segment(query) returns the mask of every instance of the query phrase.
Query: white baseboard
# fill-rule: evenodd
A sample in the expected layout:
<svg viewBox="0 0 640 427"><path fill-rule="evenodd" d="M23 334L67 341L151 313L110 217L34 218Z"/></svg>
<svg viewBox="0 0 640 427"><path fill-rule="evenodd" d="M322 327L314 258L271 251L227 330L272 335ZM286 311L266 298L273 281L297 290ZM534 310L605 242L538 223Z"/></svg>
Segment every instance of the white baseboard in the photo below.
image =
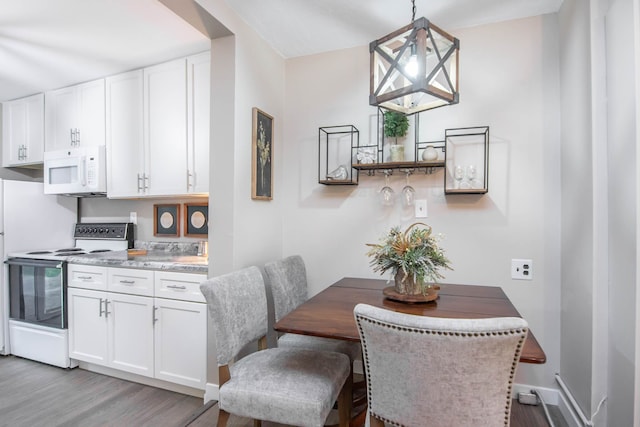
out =
<svg viewBox="0 0 640 427"><path fill-rule="evenodd" d="M559 410L569 427L583 427L583 426L570 408L570 404L569 403L559 389L538 387L524 384L514 384L513 389L513 397L517 399L517 394L521 392L527 393L531 393L531 390L536 390L547 405L557 406Z"/></svg>
<svg viewBox="0 0 640 427"><path fill-rule="evenodd" d="M215 401L219 400L219 385L217 384L211 383L207 383L205 386L204 402L205 404L209 402L210 401L215 400Z"/></svg>
<svg viewBox="0 0 640 427"><path fill-rule="evenodd" d="M79 364L79 368L93 372L117 378L150 386L160 388L171 391L196 397L203 398L203 390L164 381L131 373L91 363L81 361Z"/></svg>

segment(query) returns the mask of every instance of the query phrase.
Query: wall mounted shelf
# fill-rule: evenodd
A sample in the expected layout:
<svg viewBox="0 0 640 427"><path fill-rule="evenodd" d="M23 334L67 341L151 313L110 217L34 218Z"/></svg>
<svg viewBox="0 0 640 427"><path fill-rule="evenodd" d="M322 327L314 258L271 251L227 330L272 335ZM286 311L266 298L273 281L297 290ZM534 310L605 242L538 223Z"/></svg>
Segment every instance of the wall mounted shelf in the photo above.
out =
<svg viewBox="0 0 640 427"><path fill-rule="evenodd" d="M384 114L380 108L378 112L377 139L373 144L359 145L359 130L352 125L320 127L318 140L319 148L318 183L325 185L358 185L360 171L366 172L368 176L374 176L378 170L388 176L395 170L411 173L423 172L428 175L439 169L444 169L444 194L484 194L488 192L489 127L484 126L446 129L444 141L419 141L419 115L415 119L415 136L412 153L408 156L410 160L398 161L382 161L389 157L385 145L389 145L382 131L384 124Z"/></svg>
<svg viewBox="0 0 640 427"><path fill-rule="evenodd" d="M358 185L358 170L352 167L353 158L359 145L359 131L354 125L338 125L338 126L319 127L318 142L319 159L318 166L318 183L325 185Z"/></svg>
<svg viewBox="0 0 640 427"><path fill-rule="evenodd" d="M405 170L407 169L420 170L424 169L424 173L431 173L435 167L436 168L445 167L445 160L435 160L437 161L405 162L390 162L380 163L358 164L353 164L352 167L357 170L366 171L372 176L376 171Z"/></svg>

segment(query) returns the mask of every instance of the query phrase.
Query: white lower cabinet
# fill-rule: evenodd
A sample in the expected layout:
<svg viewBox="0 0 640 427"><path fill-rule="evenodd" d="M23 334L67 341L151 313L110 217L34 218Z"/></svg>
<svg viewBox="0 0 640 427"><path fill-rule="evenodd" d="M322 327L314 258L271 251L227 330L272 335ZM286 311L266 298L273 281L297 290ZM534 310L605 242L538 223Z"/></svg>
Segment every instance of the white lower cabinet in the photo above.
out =
<svg viewBox="0 0 640 427"><path fill-rule="evenodd" d="M107 366L129 372L147 376L153 376L153 298L91 290L68 288L69 313L70 357L74 359Z"/></svg>
<svg viewBox="0 0 640 427"><path fill-rule="evenodd" d="M199 291L199 284L206 279L206 274L168 272L131 269L97 267L70 264L68 269L70 278L68 291L69 311L69 341L71 358L203 390L206 382L206 303ZM106 291L95 290L95 280L84 279L93 289L81 289L83 281L72 278L103 277L106 269Z"/></svg>
<svg viewBox="0 0 640 427"><path fill-rule="evenodd" d="M204 390L206 382L206 304L159 298L155 298L155 317L156 321L154 330L155 364L154 374L156 378Z"/></svg>
<svg viewBox="0 0 640 427"><path fill-rule="evenodd" d="M107 307L108 325L107 330L108 356L108 365L113 368L146 376L153 376L154 370L153 307L153 298L134 295L107 293Z"/></svg>
<svg viewBox="0 0 640 427"><path fill-rule="evenodd" d="M69 287L67 293L68 297L69 335L70 358L103 365L108 365L107 344L107 321L104 310L106 292L73 288Z"/></svg>

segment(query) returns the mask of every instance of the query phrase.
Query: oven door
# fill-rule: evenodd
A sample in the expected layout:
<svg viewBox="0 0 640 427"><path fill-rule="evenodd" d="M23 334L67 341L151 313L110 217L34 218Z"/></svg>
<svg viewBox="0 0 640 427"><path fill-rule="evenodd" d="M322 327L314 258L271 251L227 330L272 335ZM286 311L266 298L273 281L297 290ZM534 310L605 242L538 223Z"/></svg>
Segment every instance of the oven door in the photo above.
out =
<svg viewBox="0 0 640 427"><path fill-rule="evenodd" d="M61 329L67 329L66 298L66 262L62 261L29 259L25 258L9 258L6 262L9 268L9 315L10 319Z"/></svg>

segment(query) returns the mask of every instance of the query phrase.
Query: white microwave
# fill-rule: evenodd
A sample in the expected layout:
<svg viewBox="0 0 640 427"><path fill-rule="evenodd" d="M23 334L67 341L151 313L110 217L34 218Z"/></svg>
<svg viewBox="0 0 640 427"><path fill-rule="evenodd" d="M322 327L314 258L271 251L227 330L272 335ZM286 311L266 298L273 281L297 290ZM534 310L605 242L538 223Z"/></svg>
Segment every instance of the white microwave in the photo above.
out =
<svg viewBox="0 0 640 427"><path fill-rule="evenodd" d="M44 194L62 194L82 197L93 196L106 196L106 169L105 146L90 146L63 150L49 151L44 152Z"/></svg>

